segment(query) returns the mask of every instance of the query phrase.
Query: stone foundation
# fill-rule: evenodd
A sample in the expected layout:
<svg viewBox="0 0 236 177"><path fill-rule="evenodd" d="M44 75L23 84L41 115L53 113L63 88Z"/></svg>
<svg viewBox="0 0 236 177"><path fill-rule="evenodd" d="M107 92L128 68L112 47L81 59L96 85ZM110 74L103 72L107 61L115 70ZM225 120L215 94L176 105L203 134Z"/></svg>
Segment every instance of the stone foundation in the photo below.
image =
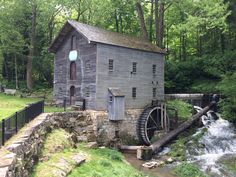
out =
<svg viewBox="0 0 236 177"><path fill-rule="evenodd" d="M109 121L107 112L101 111L93 111L73 112L57 113L47 114L43 114L39 116L28 124L18 132L18 134L14 136L7 142L5 146L0 149L0 177L28 177L31 170L33 166L38 160L38 156L43 146L43 143L46 136L52 129L57 128L62 128L66 130L73 135L72 137L75 142L86 142L97 141L101 145L112 146L115 144L120 143L125 144L133 142L137 139L136 134L136 125L137 119L140 114L143 110L129 110L126 111L124 120L120 121Z"/></svg>

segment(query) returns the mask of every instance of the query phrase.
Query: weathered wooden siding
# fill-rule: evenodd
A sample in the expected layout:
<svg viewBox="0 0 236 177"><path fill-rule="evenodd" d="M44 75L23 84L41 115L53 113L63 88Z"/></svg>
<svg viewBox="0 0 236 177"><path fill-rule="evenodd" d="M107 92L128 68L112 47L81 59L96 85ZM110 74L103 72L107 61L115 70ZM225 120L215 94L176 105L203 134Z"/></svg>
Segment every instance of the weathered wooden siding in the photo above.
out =
<svg viewBox="0 0 236 177"><path fill-rule="evenodd" d="M76 90L75 95L77 100L82 98L86 98L86 109L95 109L96 83L96 51L97 49L96 44L87 43L89 42L80 34L74 30L68 36L57 52L55 56L54 65L54 97L57 102L60 103L63 101L64 97L66 97L68 105L70 98L70 87L74 85ZM79 58L76 61L76 80L70 80L70 62L68 57L71 49L71 39L75 34L77 37L76 44ZM89 92L89 94L86 93Z"/></svg>
<svg viewBox="0 0 236 177"><path fill-rule="evenodd" d="M153 88L157 88L157 99L164 99L164 56L160 54L125 48L121 47L102 44L97 44L97 68L96 91L96 110L107 110L107 95L109 87L115 87L120 88L125 95L125 108L142 108L148 104L150 104L153 98ZM111 74L108 69L108 60L113 58L114 62L114 70ZM137 74L131 74L133 62L137 62ZM137 87L137 98L132 98L132 87ZM156 77L153 77L152 68L155 63L156 67Z"/></svg>

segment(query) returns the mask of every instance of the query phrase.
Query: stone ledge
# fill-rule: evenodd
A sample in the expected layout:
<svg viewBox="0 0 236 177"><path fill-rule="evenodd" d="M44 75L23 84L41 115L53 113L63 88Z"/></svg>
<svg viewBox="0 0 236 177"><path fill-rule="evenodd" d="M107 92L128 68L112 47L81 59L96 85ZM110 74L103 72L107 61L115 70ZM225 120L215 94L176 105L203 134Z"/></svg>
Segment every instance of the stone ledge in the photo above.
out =
<svg viewBox="0 0 236 177"><path fill-rule="evenodd" d="M97 141L101 145L105 145L113 142L116 136L116 133L118 130L120 135L123 131L128 135L134 135L136 131L135 124L137 117L140 114L141 110L130 110L126 112L124 120L120 122L112 122L108 120L108 116L107 112L103 111L97 111L87 110L89 111L66 112L42 114L23 127L16 135L6 142L6 146L0 149L0 177L28 177L30 171L37 160L45 138L47 134L51 129L56 128L62 128L73 134L73 140L90 142L93 141Z"/></svg>

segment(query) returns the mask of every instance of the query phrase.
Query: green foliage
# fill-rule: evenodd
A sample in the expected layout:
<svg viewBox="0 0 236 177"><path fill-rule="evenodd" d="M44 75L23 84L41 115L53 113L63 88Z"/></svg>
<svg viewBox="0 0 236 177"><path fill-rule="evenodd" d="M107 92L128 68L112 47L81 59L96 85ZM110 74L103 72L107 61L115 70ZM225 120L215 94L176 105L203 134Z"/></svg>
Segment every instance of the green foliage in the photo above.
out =
<svg viewBox="0 0 236 177"><path fill-rule="evenodd" d="M234 174L236 174L236 157L235 156L230 156L232 157L228 157L227 159L224 159L222 163L223 163L224 167L230 171Z"/></svg>
<svg viewBox="0 0 236 177"><path fill-rule="evenodd" d="M186 131L182 132L177 138L170 146L171 151L167 154L176 160L181 161L185 161L186 159L186 152L187 148L189 150L193 149L194 152L196 148L197 149L202 148L202 144L200 143L199 142L200 138L207 132L207 128L202 129L200 133L199 133L194 136L192 135L196 132L196 128L191 128Z"/></svg>
<svg viewBox="0 0 236 177"><path fill-rule="evenodd" d="M194 177L206 177L203 172L199 170L199 169L196 165L185 162L186 163L183 163L179 165L175 168L175 172L178 177L191 177L189 176Z"/></svg>
<svg viewBox="0 0 236 177"><path fill-rule="evenodd" d="M186 150L186 139L180 137L172 144L171 145L171 151L167 154L172 157L176 160L182 161L186 160L186 154L185 156Z"/></svg>
<svg viewBox="0 0 236 177"><path fill-rule="evenodd" d="M225 97L222 101L221 99L220 105L223 117L235 123L236 123L236 83L236 72L232 73L234 74L229 74L223 77L223 80L218 84L218 88L222 93Z"/></svg>
<svg viewBox="0 0 236 177"><path fill-rule="evenodd" d="M170 108L173 108L177 110L178 116L180 120L184 121L190 118L192 114L192 105L189 104L183 101L179 100L169 100L171 101L167 101L167 111L169 107ZM172 117L174 116L172 111L170 112L169 110L168 114L171 114L168 116Z"/></svg>

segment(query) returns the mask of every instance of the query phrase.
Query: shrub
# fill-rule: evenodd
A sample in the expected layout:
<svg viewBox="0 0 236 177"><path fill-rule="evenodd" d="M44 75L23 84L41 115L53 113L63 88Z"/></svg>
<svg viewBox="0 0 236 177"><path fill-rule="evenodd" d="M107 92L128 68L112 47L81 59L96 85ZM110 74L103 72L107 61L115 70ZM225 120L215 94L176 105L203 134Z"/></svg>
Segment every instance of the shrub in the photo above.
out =
<svg viewBox="0 0 236 177"><path fill-rule="evenodd" d="M199 169L196 165L184 162L185 163L183 163L179 165L175 168L175 174L179 177L191 177L189 176L194 177L206 177L203 172L199 170Z"/></svg>

